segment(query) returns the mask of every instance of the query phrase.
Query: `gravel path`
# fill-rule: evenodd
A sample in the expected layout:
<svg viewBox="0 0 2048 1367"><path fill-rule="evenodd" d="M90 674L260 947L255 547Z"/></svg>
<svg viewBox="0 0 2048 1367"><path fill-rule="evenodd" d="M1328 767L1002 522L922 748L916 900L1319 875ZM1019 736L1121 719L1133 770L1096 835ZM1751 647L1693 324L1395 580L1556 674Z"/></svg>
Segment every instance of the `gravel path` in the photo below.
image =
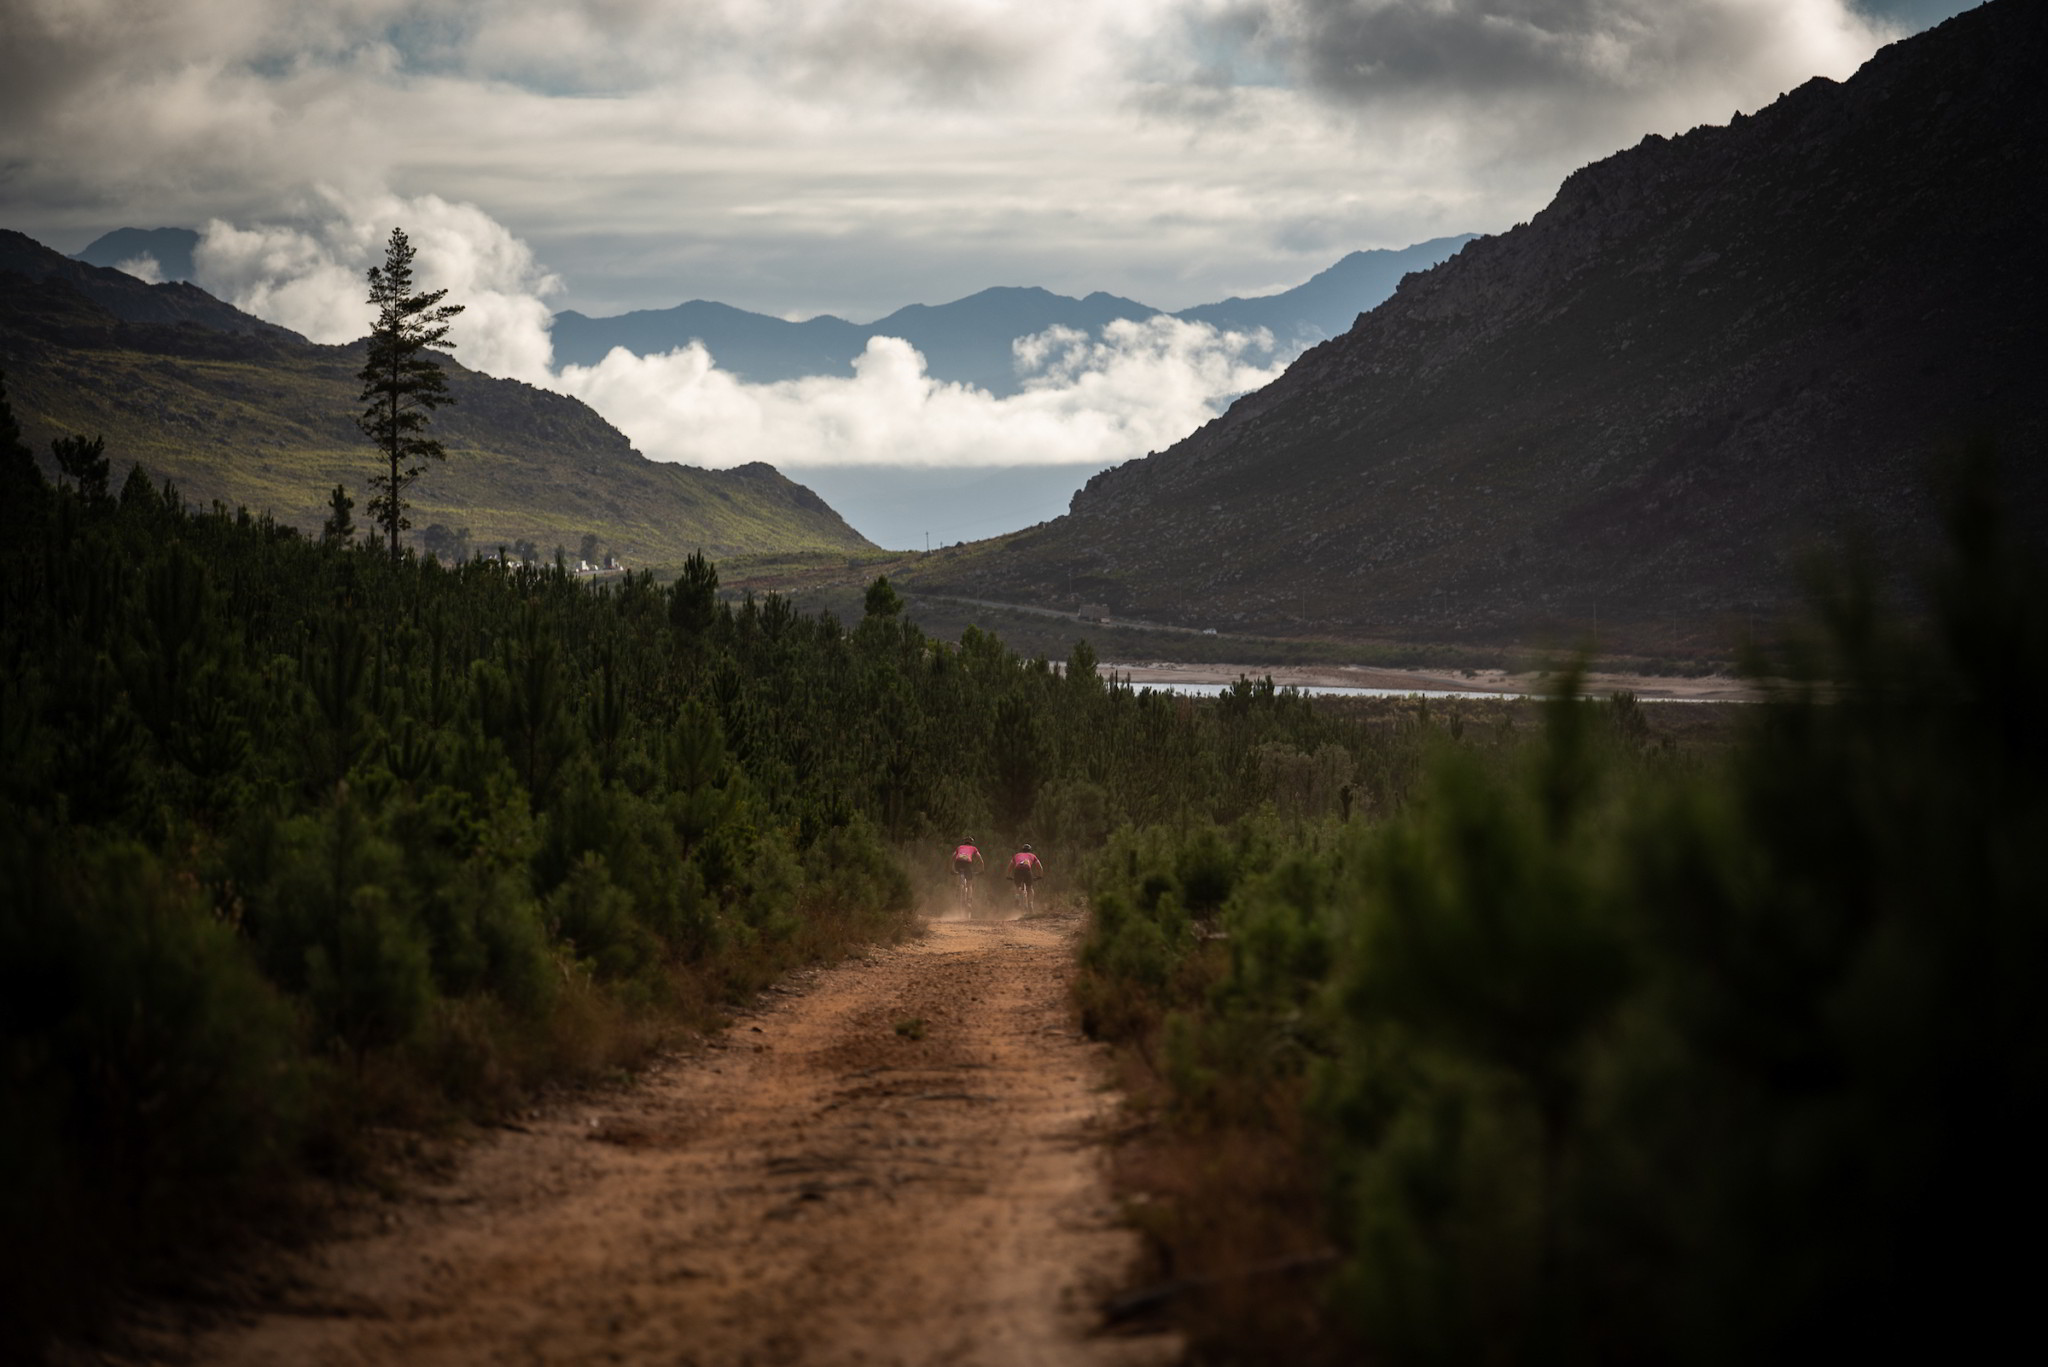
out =
<svg viewBox="0 0 2048 1367"><path fill-rule="evenodd" d="M1171 1338L1096 1336L1097 1304L1129 1276L1137 1240L1116 1222L1098 1139L1113 1107L1101 1052L1073 1030L1064 998L1078 918L1068 915L1001 922L937 921L922 939L795 982L693 1056L667 1064L642 1085L475 1146L449 1181L398 1201L390 1228L324 1245L286 1278L290 1293L191 1345L196 1361L227 1364L660 1363L672 1367L768 1367L772 1364L1163 1364L1179 1356Z"/></svg>

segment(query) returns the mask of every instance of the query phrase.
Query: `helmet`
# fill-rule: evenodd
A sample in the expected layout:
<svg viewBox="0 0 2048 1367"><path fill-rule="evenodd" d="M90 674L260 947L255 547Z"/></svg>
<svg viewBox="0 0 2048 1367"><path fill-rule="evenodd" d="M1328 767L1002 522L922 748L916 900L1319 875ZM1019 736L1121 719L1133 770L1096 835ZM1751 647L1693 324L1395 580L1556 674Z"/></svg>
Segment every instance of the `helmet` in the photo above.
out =
<svg viewBox="0 0 2048 1367"><path fill-rule="evenodd" d="M1027 843L1021 846L1021 852L1028 853L1032 852L1032 846Z"/></svg>

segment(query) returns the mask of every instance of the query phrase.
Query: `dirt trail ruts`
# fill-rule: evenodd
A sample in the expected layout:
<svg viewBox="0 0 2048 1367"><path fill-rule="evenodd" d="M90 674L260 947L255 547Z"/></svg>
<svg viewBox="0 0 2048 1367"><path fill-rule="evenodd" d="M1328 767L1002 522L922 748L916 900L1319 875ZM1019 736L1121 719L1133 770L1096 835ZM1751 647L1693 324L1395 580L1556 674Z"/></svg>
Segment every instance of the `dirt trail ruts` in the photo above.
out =
<svg viewBox="0 0 2048 1367"><path fill-rule="evenodd" d="M988 1364L1167 1363L1179 1355L1172 1339L1093 1336L1097 1304L1129 1271L1137 1241L1115 1221L1097 1136L1111 1109L1102 1055L1073 1030L1063 994L1078 920L1056 916L1001 922L935 921L924 938L797 981L696 1054L670 1063L641 1085L476 1146L451 1182L397 1202L394 1228L328 1245L297 1270L286 1297L191 1345L196 1361L227 1364L624 1363L740 1367L780 1364Z"/></svg>

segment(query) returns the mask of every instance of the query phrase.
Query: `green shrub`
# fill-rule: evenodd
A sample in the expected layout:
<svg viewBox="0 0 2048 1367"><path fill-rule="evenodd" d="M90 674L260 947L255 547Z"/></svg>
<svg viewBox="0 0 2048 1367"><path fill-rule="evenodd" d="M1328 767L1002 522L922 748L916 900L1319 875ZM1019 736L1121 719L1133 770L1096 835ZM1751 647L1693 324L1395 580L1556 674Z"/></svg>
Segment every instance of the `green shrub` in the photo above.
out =
<svg viewBox="0 0 2048 1367"><path fill-rule="evenodd" d="M603 981L637 977L658 962L659 944L652 932L637 918L631 896L613 883L604 856L588 852L579 858L557 888L546 899L545 908L550 935L562 942Z"/></svg>
<svg viewBox="0 0 2048 1367"><path fill-rule="evenodd" d="M1543 734L1525 746L1448 744L1434 754L1424 787L1384 826L1332 839L1313 825L1126 832L1102 861L1080 992L1091 1026L1155 1053L1173 1123L1202 1146L1225 1145L1231 1129L1300 1134L1297 1156L1327 1182L1326 1222L1295 1239L1331 1238L1341 1254L1309 1333L1265 1348L1282 1360L1728 1362L1894 1354L1977 1359L2025 1332L2031 1265L1988 1229L2032 1227L2048 1209L2027 1124L2048 1068L2048 1009L2033 979L2048 956L2036 865L2048 842L2048 727L2022 688L2048 661L2040 563L2003 545L1982 496L1963 499L1954 560L1934 579L1932 624L1909 630L1852 576L1821 603L1818 628L1768 669L1791 684L1753 711L1729 754L1686 758L1643 745L1643 714L1630 700L1549 702ZM1231 889L1212 923L1230 947L1227 966L1196 975L1181 901L1193 885Z"/></svg>
<svg viewBox="0 0 2048 1367"><path fill-rule="evenodd" d="M200 890L135 845L7 824L0 831L0 1015L7 1105L0 1109L0 1161L8 1175L0 1201L0 1337L90 1313L98 1279L118 1275L127 1259L175 1229L188 1237L218 1224L218 1203L232 1203L291 1159L306 1116L308 1076L295 1012L264 980L233 928L213 917Z"/></svg>

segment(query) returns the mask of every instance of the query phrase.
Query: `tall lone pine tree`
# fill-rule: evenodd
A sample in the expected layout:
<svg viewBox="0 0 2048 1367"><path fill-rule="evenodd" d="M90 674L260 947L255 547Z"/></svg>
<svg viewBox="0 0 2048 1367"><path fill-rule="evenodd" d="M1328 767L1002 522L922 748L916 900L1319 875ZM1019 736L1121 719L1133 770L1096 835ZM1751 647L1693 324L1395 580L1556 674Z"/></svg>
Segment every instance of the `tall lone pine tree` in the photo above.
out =
<svg viewBox="0 0 2048 1367"><path fill-rule="evenodd" d="M359 398L368 406L357 416L358 426L383 455L388 469L370 480L369 519L385 528L392 558L399 555L399 533L410 526L403 492L423 473L429 460L446 459L441 443L424 435L432 409L454 402L439 364L427 352L433 348L447 350L456 345L447 339L449 321L463 311L463 306L440 303L448 291L414 292L412 264L415 252L402 228L392 229L383 266L368 269L369 301L379 312L368 341L368 361L359 375L364 387Z"/></svg>

